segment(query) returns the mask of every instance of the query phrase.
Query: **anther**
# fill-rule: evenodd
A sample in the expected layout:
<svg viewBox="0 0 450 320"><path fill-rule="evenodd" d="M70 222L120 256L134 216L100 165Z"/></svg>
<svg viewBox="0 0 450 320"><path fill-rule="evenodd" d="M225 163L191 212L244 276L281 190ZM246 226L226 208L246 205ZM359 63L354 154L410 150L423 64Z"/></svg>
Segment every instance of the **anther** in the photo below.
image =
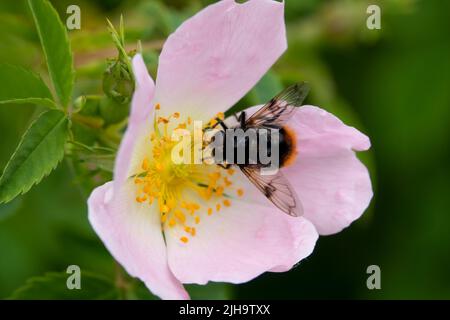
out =
<svg viewBox="0 0 450 320"><path fill-rule="evenodd" d="M184 236L179 239L184 243L186 243L190 240L186 237Z"/></svg>
<svg viewBox="0 0 450 320"><path fill-rule="evenodd" d="M175 213L176 218L182 223L184 223L186 221L186 217L185 216L180 210L176 210Z"/></svg>
<svg viewBox="0 0 450 320"><path fill-rule="evenodd" d="M146 158L145 158L142 163L142 166L141 166L143 170L147 171L149 168L149 160Z"/></svg>

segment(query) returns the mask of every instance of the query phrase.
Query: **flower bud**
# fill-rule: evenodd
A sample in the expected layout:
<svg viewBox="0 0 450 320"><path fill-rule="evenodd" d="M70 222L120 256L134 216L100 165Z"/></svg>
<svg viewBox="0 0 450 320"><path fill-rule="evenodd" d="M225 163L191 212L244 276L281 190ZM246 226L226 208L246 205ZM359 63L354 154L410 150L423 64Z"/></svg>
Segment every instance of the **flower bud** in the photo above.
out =
<svg viewBox="0 0 450 320"><path fill-rule="evenodd" d="M128 59L128 57L118 57L120 58L108 60L108 64L106 69L103 75L103 90L106 95L110 98L114 99L117 103L121 104L125 104L130 103L132 95L134 91L134 79L132 74L132 70L129 70L129 65L122 59Z"/></svg>
<svg viewBox="0 0 450 320"><path fill-rule="evenodd" d="M119 103L116 99L106 96L104 96L100 101L99 108L100 114L102 118L105 122L105 125L109 125L118 123L124 120L128 116L129 110L129 103Z"/></svg>

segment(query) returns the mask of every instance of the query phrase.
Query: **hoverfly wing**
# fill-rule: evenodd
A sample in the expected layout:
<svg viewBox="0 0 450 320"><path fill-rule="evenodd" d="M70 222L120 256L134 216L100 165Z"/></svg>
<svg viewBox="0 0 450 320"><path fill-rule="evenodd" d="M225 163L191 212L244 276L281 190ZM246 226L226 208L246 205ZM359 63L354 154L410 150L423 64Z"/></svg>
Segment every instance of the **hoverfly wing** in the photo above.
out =
<svg viewBox="0 0 450 320"><path fill-rule="evenodd" d="M285 213L291 216L296 217L303 215L303 207L295 191L283 174L279 171L273 175L260 175L260 168L256 166L240 166L241 170L254 185L274 204Z"/></svg>
<svg viewBox="0 0 450 320"><path fill-rule="evenodd" d="M247 127L271 127L276 126L281 127L289 120L296 110L296 108L300 107L305 99L309 91L308 83L302 82L288 87L272 99L260 109L247 119L245 123Z"/></svg>

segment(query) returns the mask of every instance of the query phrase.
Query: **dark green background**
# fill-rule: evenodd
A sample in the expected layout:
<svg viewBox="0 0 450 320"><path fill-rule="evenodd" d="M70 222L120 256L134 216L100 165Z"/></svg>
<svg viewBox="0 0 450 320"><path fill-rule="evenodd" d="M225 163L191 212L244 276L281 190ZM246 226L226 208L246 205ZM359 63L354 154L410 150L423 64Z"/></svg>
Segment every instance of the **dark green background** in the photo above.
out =
<svg viewBox="0 0 450 320"><path fill-rule="evenodd" d="M301 80L308 80L313 88L307 103L320 106L334 113L369 136L373 146L371 151L360 156L370 169L375 195L369 210L349 228L339 234L320 238L313 254L292 271L279 274L269 272L246 284L226 286L217 285L192 289L194 297L209 298L368 298L372 299L415 298L450 298L450 58L450 3L445 1L378 1L382 11L382 30L368 30L365 26L367 1L352 1L286 0L289 49L260 86L241 102L240 106L262 102L280 87ZM72 263L112 280L117 276L112 259L88 224L86 208L86 193L82 190L67 164L63 163L51 176L25 195L6 205L0 205L0 297L7 297L30 278L51 271L63 271ZM142 38L148 68L155 75L157 57L161 42L183 20L206 5L206 1L120 1L71 1L53 1L63 20L68 3L81 6L82 30L70 32L77 68L76 95L101 93L101 79L105 58L116 53L106 29L105 16L116 22L123 12L129 44L132 48ZM0 3L0 61L22 65L45 75L45 68L36 32L25 1L6 1ZM30 105L0 105L0 169L4 167L24 131L40 109ZM380 265L382 290L369 291L366 286L366 267L372 264ZM36 297L50 296L43 288ZM145 291L131 297L147 297ZM63 292L52 297L66 298Z"/></svg>

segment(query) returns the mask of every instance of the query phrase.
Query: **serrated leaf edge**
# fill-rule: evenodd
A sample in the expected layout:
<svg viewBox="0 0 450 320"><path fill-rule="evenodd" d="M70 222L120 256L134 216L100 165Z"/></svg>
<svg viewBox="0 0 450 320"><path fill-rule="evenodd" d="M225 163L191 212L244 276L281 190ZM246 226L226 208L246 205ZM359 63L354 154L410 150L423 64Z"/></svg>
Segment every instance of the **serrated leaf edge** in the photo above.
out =
<svg viewBox="0 0 450 320"><path fill-rule="evenodd" d="M9 202L18 196L25 194L27 192L34 186L41 182L43 178L49 175L59 164L64 157L64 149L63 149L59 158L55 163L55 165L49 168L48 172L44 171L42 175L35 180L30 186L23 189L18 193L10 198L0 199L0 204ZM24 137L28 134L30 130L43 115L51 111L44 112L38 117L33 121L22 137L22 138L14 152L8 161L6 165L0 178L0 188L4 182L3 180L4 174L10 165L12 161L22 145ZM57 127L64 121L69 120L62 111L57 111L64 115L61 120L57 122L57 124L44 136L46 137ZM33 149L32 153L40 145L45 138Z"/></svg>

